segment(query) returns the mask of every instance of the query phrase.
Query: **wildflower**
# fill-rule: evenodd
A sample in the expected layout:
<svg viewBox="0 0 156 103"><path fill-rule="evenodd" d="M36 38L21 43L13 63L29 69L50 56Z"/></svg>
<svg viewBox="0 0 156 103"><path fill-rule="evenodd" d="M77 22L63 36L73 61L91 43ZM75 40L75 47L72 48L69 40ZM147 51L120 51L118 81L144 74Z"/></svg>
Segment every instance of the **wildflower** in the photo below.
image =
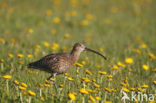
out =
<svg viewBox="0 0 156 103"><path fill-rule="evenodd" d="M52 50L54 50L54 51L58 49L59 47L60 46L56 43L53 43L52 46Z"/></svg>
<svg viewBox="0 0 156 103"><path fill-rule="evenodd" d="M144 43L142 43L141 45L141 49L142 47L143 49L147 48L147 45Z"/></svg>
<svg viewBox="0 0 156 103"><path fill-rule="evenodd" d="M23 58L24 56L25 55L18 53L20 54L17 54L18 59L19 58Z"/></svg>
<svg viewBox="0 0 156 103"><path fill-rule="evenodd" d="M156 85L156 80L154 80L153 83L154 84Z"/></svg>
<svg viewBox="0 0 156 103"><path fill-rule="evenodd" d="M32 54L28 54L27 56L28 58L32 58L34 56Z"/></svg>
<svg viewBox="0 0 156 103"><path fill-rule="evenodd" d="M107 75L108 80L109 79L112 79L113 76L111 75Z"/></svg>
<svg viewBox="0 0 156 103"><path fill-rule="evenodd" d="M45 85L40 84L40 87L43 87Z"/></svg>
<svg viewBox="0 0 156 103"><path fill-rule="evenodd" d="M81 62L84 66L86 63L85 61L81 61Z"/></svg>
<svg viewBox="0 0 156 103"><path fill-rule="evenodd" d="M92 73L87 69L85 72L87 73L85 74L92 75Z"/></svg>
<svg viewBox="0 0 156 103"><path fill-rule="evenodd" d="M156 59L156 56L152 53L148 53L148 56L152 59Z"/></svg>
<svg viewBox="0 0 156 103"><path fill-rule="evenodd" d="M18 64L24 64L24 62L22 61L18 61Z"/></svg>
<svg viewBox="0 0 156 103"><path fill-rule="evenodd" d="M27 73L32 74L32 70L27 70Z"/></svg>
<svg viewBox="0 0 156 103"><path fill-rule="evenodd" d="M27 92L22 93L25 95L27 95Z"/></svg>
<svg viewBox="0 0 156 103"><path fill-rule="evenodd" d="M65 73L65 76L68 76L68 73Z"/></svg>
<svg viewBox="0 0 156 103"><path fill-rule="evenodd" d="M132 49L132 51L140 55L141 53L142 52L138 49Z"/></svg>
<svg viewBox="0 0 156 103"><path fill-rule="evenodd" d="M55 78L50 78L50 81L55 81Z"/></svg>
<svg viewBox="0 0 156 103"><path fill-rule="evenodd" d="M94 87L99 88L101 86L99 85L95 83L94 82Z"/></svg>
<svg viewBox="0 0 156 103"><path fill-rule="evenodd" d="M93 102L95 102L95 100L90 94L89 99Z"/></svg>
<svg viewBox="0 0 156 103"><path fill-rule="evenodd" d="M120 68L116 65L113 65L113 67L111 67L111 70L118 70Z"/></svg>
<svg viewBox="0 0 156 103"><path fill-rule="evenodd" d="M0 63L4 63L4 59L0 59Z"/></svg>
<svg viewBox="0 0 156 103"><path fill-rule="evenodd" d="M10 53L8 54L9 58L13 58L13 54Z"/></svg>
<svg viewBox="0 0 156 103"><path fill-rule="evenodd" d="M32 34L34 32L32 28L30 28L26 31L30 34Z"/></svg>
<svg viewBox="0 0 156 103"><path fill-rule="evenodd" d="M102 67L101 65L96 65L96 69L97 67L98 69Z"/></svg>
<svg viewBox="0 0 156 103"><path fill-rule="evenodd" d="M71 14L72 18L73 17L77 16L77 12L76 11L72 11Z"/></svg>
<svg viewBox="0 0 156 103"><path fill-rule="evenodd" d="M66 78L70 81L74 80L74 79L70 77Z"/></svg>
<svg viewBox="0 0 156 103"><path fill-rule="evenodd" d="M74 94L73 93L69 93L68 96L68 98L72 100L76 100L76 98Z"/></svg>
<svg viewBox="0 0 156 103"><path fill-rule="evenodd" d="M137 88L137 91L140 92L144 92L144 90L140 88Z"/></svg>
<svg viewBox="0 0 156 103"><path fill-rule="evenodd" d="M98 71L99 74L104 75L108 73L103 71Z"/></svg>
<svg viewBox="0 0 156 103"><path fill-rule="evenodd" d="M43 43L45 47L49 47L50 45L48 42L44 41Z"/></svg>
<svg viewBox="0 0 156 103"><path fill-rule="evenodd" d="M14 84L19 85L19 82L16 80L14 80Z"/></svg>
<svg viewBox="0 0 156 103"><path fill-rule="evenodd" d="M46 10L45 14L46 12L46 16L50 16L52 13L52 11L50 10Z"/></svg>
<svg viewBox="0 0 156 103"><path fill-rule="evenodd" d="M83 67L83 65L77 62L74 64L74 65L78 67Z"/></svg>
<svg viewBox="0 0 156 103"><path fill-rule="evenodd" d="M91 89L87 89L88 92L91 93L94 91Z"/></svg>
<svg viewBox="0 0 156 103"><path fill-rule="evenodd" d="M126 87L127 85L125 83L121 82L121 86Z"/></svg>
<svg viewBox="0 0 156 103"><path fill-rule="evenodd" d="M59 17L55 17L53 20L55 24L56 22L56 24L60 23L61 19Z"/></svg>
<svg viewBox="0 0 156 103"><path fill-rule="evenodd" d="M82 88L80 89L80 93L84 94L88 94L88 90L87 92L86 89Z"/></svg>
<svg viewBox="0 0 156 103"><path fill-rule="evenodd" d="M101 97L97 96L94 98L97 100L101 100Z"/></svg>
<svg viewBox="0 0 156 103"><path fill-rule="evenodd" d="M149 70L149 67L148 66L144 64L143 66L142 64L142 69L147 70L145 71Z"/></svg>
<svg viewBox="0 0 156 103"><path fill-rule="evenodd" d="M113 103L110 101L106 101L103 103Z"/></svg>
<svg viewBox="0 0 156 103"><path fill-rule="evenodd" d="M50 87L50 85L48 84L44 84L44 87Z"/></svg>
<svg viewBox="0 0 156 103"><path fill-rule="evenodd" d="M36 93L30 90L28 90L29 95L31 96L35 96L36 94Z"/></svg>
<svg viewBox="0 0 156 103"><path fill-rule="evenodd" d="M148 88L149 86L145 84L144 85L143 83L142 88Z"/></svg>
<svg viewBox="0 0 156 103"><path fill-rule="evenodd" d="M117 65L124 68L126 67L124 63L123 65L123 63L119 61L118 63L117 61Z"/></svg>
<svg viewBox="0 0 156 103"><path fill-rule="evenodd" d="M90 25L89 24L89 21L87 20L82 20L81 23L81 25L86 26Z"/></svg>
<svg viewBox="0 0 156 103"><path fill-rule="evenodd" d="M33 73L38 74L38 72L35 72Z"/></svg>
<svg viewBox="0 0 156 103"><path fill-rule="evenodd" d="M105 87L104 90L110 93L113 91L110 89Z"/></svg>
<svg viewBox="0 0 156 103"><path fill-rule="evenodd" d="M137 89L135 88L130 88L131 91L135 91Z"/></svg>
<svg viewBox="0 0 156 103"><path fill-rule="evenodd" d="M123 91L127 93L130 91L126 88L122 88L122 92Z"/></svg>
<svg viewBox="0 0 156 103"><path fill-rule="evenodd" d="M17 87L21 90L25 90L27 88L20 86Z"/></svg>
<svg viewBox="0 0 156 103"><path fill-rule="evenodd" d="M43 97L40 98L41 101L45 101L45 98Z"/></svg>
<svg viewBox="0 0 156 103"><path fill-rule="evenodd" d="M6 79L11 79L13 77L10 75L4 75L3 78Z"/></svg>
<svg viewBox="0 0 156 103"><path fill-rule="evenodd" d="M98 49L101 51L99 52L104 52L103 48Z"/></svg>
<svg viewBox="0 0 156 103"><path fill-rule="evenodd" d="M64 38L67 38L65 39L70 38L70 34L68 33L67 32L64 36Z"/></svg>
<svg viewBox="0 0 156 103"><path fill-rule="evenodd" d="M0 43L4 43L4 39L2 38L0 38Z"/></svg>
<svg viewBox="0 0 156 103"><path fill-rule="evenodd" d="M62 87L65 85L61 84L59 86L60 88L64 88Z"/></svg>
<svg viewBox="0 0 156 103"><path fill-rule="evenodd" d="M21 83L21 86L26 88L27 86L27 84L23 83Z"/></svg>
<svg viewBox="0 0 156 103"><path fill-rule="evenodd" d="M126 58L125 61L127 64L132 64L133 63L133 59L131 58Z"/></svg>
<svg viewBox="0 0 156 103"><path fill-rule="evenodd" d="M47 80L46 81L45 79L45 83L48 84L51 82Z"/></svg>

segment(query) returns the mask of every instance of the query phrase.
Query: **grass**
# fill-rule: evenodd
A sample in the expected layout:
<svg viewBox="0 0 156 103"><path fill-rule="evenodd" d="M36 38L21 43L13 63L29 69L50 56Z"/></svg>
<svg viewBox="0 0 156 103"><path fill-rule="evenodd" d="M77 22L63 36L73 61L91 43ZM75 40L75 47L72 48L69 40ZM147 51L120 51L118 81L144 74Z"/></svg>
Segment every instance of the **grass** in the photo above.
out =
<svg viewBox="0 0 156 103"><path fill-rule="evenodd" d="M44 102L48 103L55 102L97 102L116 103L125 102L121 100L122 96L122 91L125 91L130 97L132 88L135 88L135 93L139 92L148 94L155 94L156 83L156 74L155 76L156 69L155 65L156 63L156 50L155 46L156 42L156 29L155 31L156 23L155 6L156 2L153 0L110 0L106 1L102 0L56 0L1 0L0 3L0 55L0 103L21 102L29 102L36 103ZM84 67L79 67L74 66L68 71L68 75L58 75L54 81L57 81L58 93L50 81L50 87L45 87L45 80L51 75L42 71L27 68L27 64L33 61L37 60L46 55L52 53L70 52L72 47L77 42L85 42L86 46L100 52L108 58L107 62L97 55L87 52L83 52L78 61ZM83 88L86 88L86 91L90 94L84 94L79 91ZM26 90L20 90L21 83L25 83L28 87L22 86ZM132 63L124 61L128 58L133 59ZM108 74L100 75L99 71L107 72ZM87 77L86 81L82 83L82 77ZM5 79L4 75L8 75L12 78ZM68 77L74 78L69 82ZM34 95L27 90L30 90L36 94ZM63 88L58 86L63 83ZM77 73L77 68L79 68L79 73ZM19 83L14 83L16 79ZM122 65L118 64L120 60ZM86 83L88 79L91 82ZM40 91L42 91L42 96L40 95ZM89 70L90 74L85 70ZM100 100L96 99L100 96ZM146 102L145 99L141 102ZM98 83L98 86L94 85Z"/></svg>

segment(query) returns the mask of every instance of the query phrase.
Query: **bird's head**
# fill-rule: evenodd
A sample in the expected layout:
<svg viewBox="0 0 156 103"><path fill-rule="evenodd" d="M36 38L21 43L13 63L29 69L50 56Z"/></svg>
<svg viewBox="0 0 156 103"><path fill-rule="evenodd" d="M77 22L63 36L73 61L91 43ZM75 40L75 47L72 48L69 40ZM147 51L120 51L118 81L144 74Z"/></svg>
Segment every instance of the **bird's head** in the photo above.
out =
<svg viewBox="0 0 156 103"><path fill-rule="evenodd" d="M83 51L89 51L97 54L101 56L106 60L107 58L100 53L91 49L86 47L86 46L81 43L75 43L73 49L73 51L76 51L81 53Z"/></svg>

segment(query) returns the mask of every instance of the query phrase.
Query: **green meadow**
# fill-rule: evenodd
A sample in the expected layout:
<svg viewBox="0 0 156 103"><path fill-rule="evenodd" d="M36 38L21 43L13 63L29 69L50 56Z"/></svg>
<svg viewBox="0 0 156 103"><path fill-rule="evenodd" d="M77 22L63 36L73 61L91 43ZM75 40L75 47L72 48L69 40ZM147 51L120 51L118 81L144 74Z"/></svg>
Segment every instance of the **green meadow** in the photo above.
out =
<svg viewBox="0 0 156 103"><path fill-rule="evenodd" d="M155 103L156 99L156 12L155 14L156 6L156 0L0 0L0 103L77 103L132 103ZM57 78L51 78L51 82L46 80L51 74L39 70L28 68L27 65L31 62L35 61L49 54L56 53L71 52L73 45L78 42L82 43L87 47L97 51L107 57L106 61L101 57L93 53L86 51L82 52L76 64L72 66L67 73L55 76ZM137 94L136 99L132 100L121 100L125 92L131 98L132 92ZM147 94L147 98L138 97L139 94ZM56 82L57 90L56 90L52 82ZM149 95L153 93L153 97Z"/></svg>

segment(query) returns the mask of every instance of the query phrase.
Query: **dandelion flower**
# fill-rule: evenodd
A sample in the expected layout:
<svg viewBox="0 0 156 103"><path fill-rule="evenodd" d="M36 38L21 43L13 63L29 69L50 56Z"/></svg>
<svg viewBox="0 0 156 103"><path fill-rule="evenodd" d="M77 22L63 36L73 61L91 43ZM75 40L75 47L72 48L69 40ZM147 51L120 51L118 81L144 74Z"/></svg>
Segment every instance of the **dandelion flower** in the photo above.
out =
<svg viewBox="0 0 156 103"><path fill-rule="evenodd" d="M153 83L154 84L156 85L156 80L154 80Z"/></svg>
<svg viewBox="0 0 156 103"><path fill-rule="evenodd" d="M135 91L137 89L135 88L130 88L131 91Z"/></svg>
<svg viewBox="0 0 156 103"><path fill-rule="evenodd" d="M56 22L56 24L60 23L61 19L59 17L55 17L53 20L55 24Z"/></svg>
<svg viewBox="0 0 156 103"><path fill-rule="evenodd" d="M45 47L49 47L50 45L48 42L44 41L43 43Z"/></svg>
<svg viewBox="0 0 156 103"><path fill-rule="evenodd" d="M148 56L152 59L156 59L156 56L152 53L148 53Z"/></svg>
<svg viewBox="0 0 156 103"><path fill-rule="evenodd" d="M149 67L148 66L144 64L143 66L142 64L142 69L147 70L145 71L149 70Z"/></svg>
<svg viewBox="0 0 156 103"><path fill-rule="evenodd" d="M86 71L85 69L86 74L91 75L93 74L87 69Z"/></svg>
<svg viewBox="0 0 156 103"><path fill-rule="evenodd" d="M148 88L149 86L145 84L144 85L143 83L142 88Z"/></svg>
<svg viewBox="0 0 156 103"><path fill-rule="evenodd" d="M31 96L36 96L36 93L30 90L28 90L28 94Z"/></svg>
<svg viewBox="0 0 156 103"><path fill-rule="evenodd" d="M141 49L142 47L143 49L147 48L147 45L144 43L142 43L141 45Z"/></svg>
<svg viewBox="0 0 156 103"><path fill-rule="evenodd" d="M73 93L69 93L68 96L68 98L72 100L76 100L76 98L74 94Z"/></svg>
<svg viewBox="0 0 156 103"><path fill-rule="evenodd" d="M95 100L90 94L89 99L93 102L95 102Z"/></svg>
<svg viewBox="0 0 156 103"><path fill-rule="evenodd" d="M27 56L28 58L32 58L34 56L32 54L28 54Z"/></svg>
<svg viewBox="0 0 156 103"><path fill-rule="evenodd" d="M68 33L67 32L64 36L64 38L67 38L65 39L70 38L70 34Z"/></svg>
<svg viewBox="0 0 156 103"><path fill-rule="evenodd" d="M88 94L88 91L86 89L82 88L80 89L80 93L84 94Z"/></svg>
<svg viewBox="0 0 156 103"><path fill-rule="evenodd" d="M60 46L56 43L53 43L52 46L52 50L54 50L54 51L58 49L59 47Z"/></svg>
<svg viewBox="0 0 156 103"><path fill-rule="evenodd" d="M10 75L4 75L3 78L6 79L11 79L13 77Z"/></svg>
<svg viewBox="0 0 156 103"><path fill-rule="evenodd" d="M62 87L65 85L61 84L59 86L60 88L64 88Z"/></svg>
<svg viewBox="0 0 156 103"><path fill-rule="evenodd" d="M70 77L66 78L70 81L73 81L74 79Z"/></svg>
<svg viewBox="0 0 156 103"><path fill-rule="evenodd" d="M26 31L30 34L32 34L34 32L32 28L30 28Z"/></svg>
<svg viewBox="0 0 156 103"><path fill-rule="evenodd" d="M83 67L83 65L77 62L74 64L74 65L78 67Z"/></svg>
<svg viewBox="0 0 156 103"><path fill-rule="evenodd" d="M27 88L20 86L17 87L21 90L25 90Z"/></svg>
<svg viewBox="0 0 156 103"><path fill-rule="evenodd" d="M55 78L50 78L50 81L55 81Z"/></svg>
<svg viewBox="0 0 156 103"><path fill-rule="evenodd" d="M99 85L95 83L94 82L94 87L99 88L101 86Z"/></svg>
<svg viewBox="0 0 156 103"><path fill-rule="evenodd" d="M23 58L24 56L25 55L18 53L20 54L17 54L18 59L19 58Z"/></svg>
<svg viewBox="0 0 156 103"><path fill-rule="evenodd" d="M13 54L10 53L8 54L9 58L13 58Z"/></svg>
<svg viewBox="0 0 156 103"><path fill-rule="evenodd" d="M16 80L14 80L14 84L19 85L19 82Z"/></svg>
<svg viewBox="0 0 156 103"><path fill-rule="evenodd" d="M45 101L45 98L43 97L40 98L41 101Z"/></svg>
<svg viewBox="0 0 156 103"><path fill-rule="evenodd" d="M131 58L126 58L125 61L127 64L132 64L133 63L133 59Z"/></svg>
<svg viewBox="0 0 156 103"><path fill-rule="evenodd" d="M94 98L97 100L101 100L101 97L97 96Z"/></svg>
<svg viewBox="0 0 156 103"><path fill-rule="evenodd" d="M27 84L23 83L21 83L21 86L26 88L27 86Z"/></svg>
<svg viewBox="0 0 156 103"><path fill-rule="evenodd" d="M127 93L130 91L126 88L122 88L122 92L123 91Z"/></svg>
<svg viewBox="0 0 156 103"><path fill-rule="evenodd" d="M81 23L81 25L86 26L90 25L89 24L89 21L87 20L82 20Z"/></svg>

